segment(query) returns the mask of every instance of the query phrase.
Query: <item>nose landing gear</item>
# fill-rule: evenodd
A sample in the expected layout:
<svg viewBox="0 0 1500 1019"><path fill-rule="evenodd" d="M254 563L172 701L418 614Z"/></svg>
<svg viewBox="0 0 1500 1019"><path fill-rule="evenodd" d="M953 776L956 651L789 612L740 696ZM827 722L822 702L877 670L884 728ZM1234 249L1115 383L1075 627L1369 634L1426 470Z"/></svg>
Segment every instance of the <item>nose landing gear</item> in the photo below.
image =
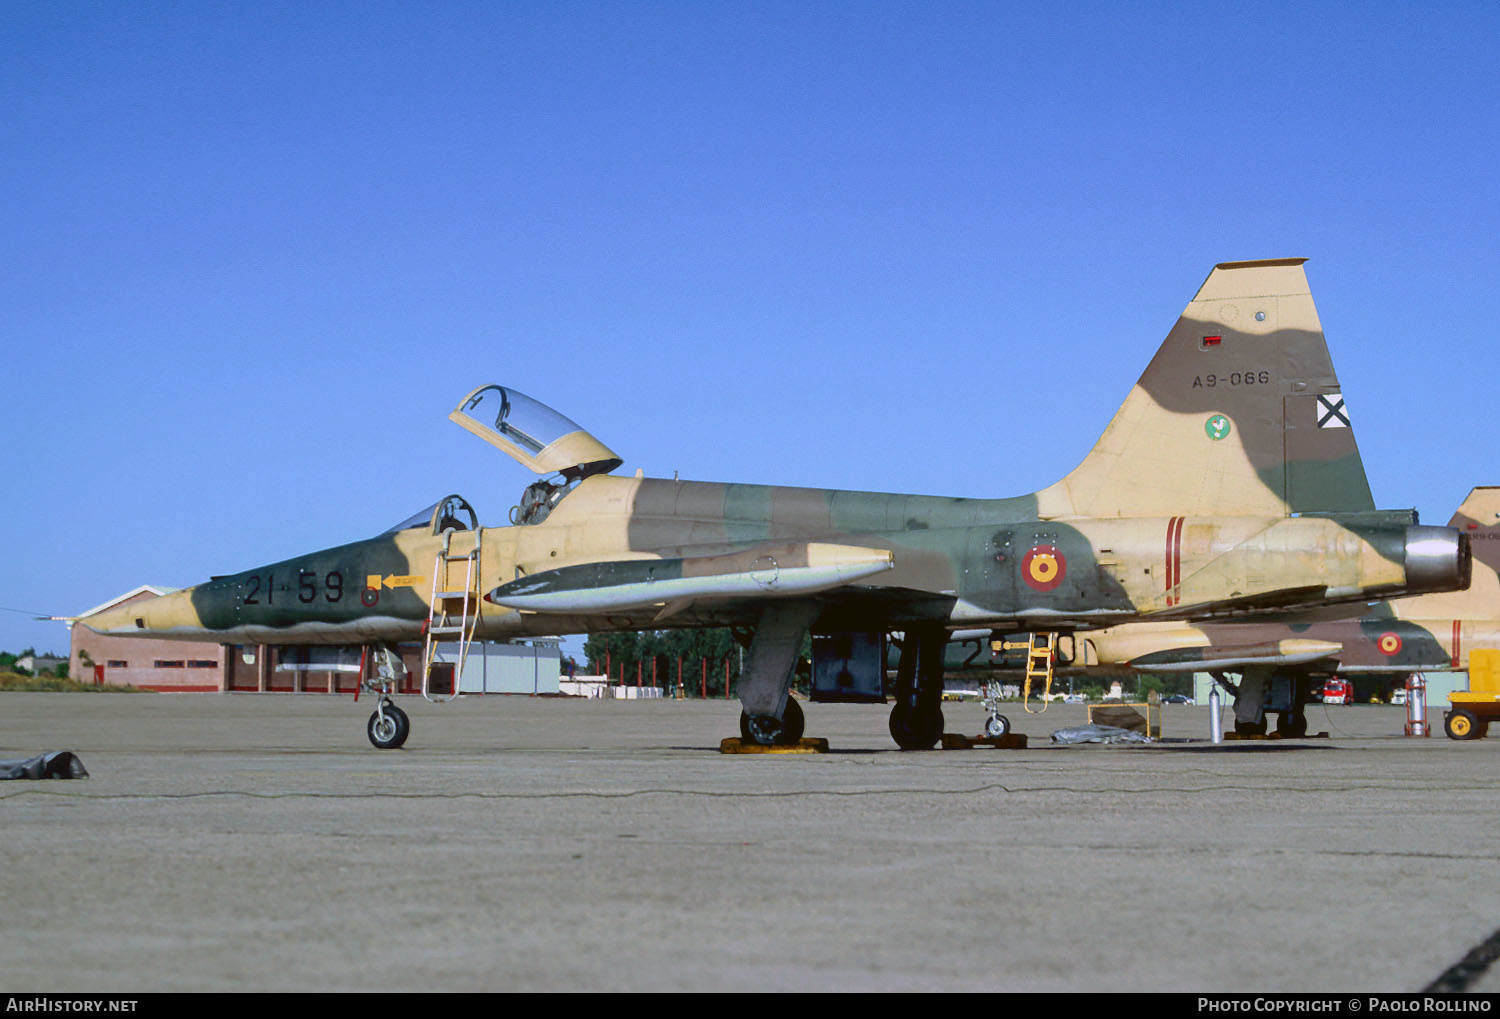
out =
<svg viewBox="0 0 1500 1019"><path fill-rule="evenodd" d="M410 733L410 722L406 713L394 704L391 697L397 686L399 677L405 670L398 653L387 645L376 649L376 676L362 679L361 687L379 695L376 709L367 722L367 735L373 747L383 750L401 748Z"/></svg>
<svg viewBox="0 0 1500 1019"><path fill-rule="evenodd" d="M396 749L401 747L409 736L410 724L407 714L387 698L383 697L368 721L367 734L370 741L377 749Z"/></svg>

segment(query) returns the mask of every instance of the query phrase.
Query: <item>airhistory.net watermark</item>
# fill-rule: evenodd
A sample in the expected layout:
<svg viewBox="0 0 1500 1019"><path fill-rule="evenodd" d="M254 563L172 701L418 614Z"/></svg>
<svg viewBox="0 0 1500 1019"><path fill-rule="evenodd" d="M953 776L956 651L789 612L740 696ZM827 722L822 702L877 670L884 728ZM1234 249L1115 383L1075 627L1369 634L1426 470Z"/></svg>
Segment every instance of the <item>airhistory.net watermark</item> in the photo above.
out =
<svg viewBox="0 0 1500 1019"><path fill-rule="evenodd" d="M41 996L11 996L6 999L5 1012L55 1013L60 1012L104 1013L113 1012L134 1012L139 999Z"/></svg>

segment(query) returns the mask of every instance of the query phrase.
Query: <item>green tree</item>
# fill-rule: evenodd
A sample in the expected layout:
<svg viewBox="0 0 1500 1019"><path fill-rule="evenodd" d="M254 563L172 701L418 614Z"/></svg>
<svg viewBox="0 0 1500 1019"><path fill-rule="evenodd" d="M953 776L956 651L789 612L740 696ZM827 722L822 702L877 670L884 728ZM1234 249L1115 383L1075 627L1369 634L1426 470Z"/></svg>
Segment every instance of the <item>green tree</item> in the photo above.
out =
<svg viewBox="0 0 1500 1019"><path fill-rule="evenodd" d="M706 689L708 698L723 698L732 694L743 666L748 635L729 628L701 628L695 629L624 631L588 635L584 647L591 674L609 674L614 682L633 685L639 676L643 684L651 684L654 662L656 685L675 691L680 671L684 695L691 697L701 696ZM806 695L811 689L811 636L805 638L793 678L793 689ZM727 666L729 689L725 688Z"/></svg>
<svg viewBox="0 0 1500 1019"><path fill-rule="evenodd" d="M688 696L700 696L706 684L708 697L725 697L725 670L727 662L731 690L741 668L741 646L728 628L624 631L588 635L584 645L591 673L609 675L614 682L650 684L654 673L657 686L675 690L680 669L683 691Z"/></svg>

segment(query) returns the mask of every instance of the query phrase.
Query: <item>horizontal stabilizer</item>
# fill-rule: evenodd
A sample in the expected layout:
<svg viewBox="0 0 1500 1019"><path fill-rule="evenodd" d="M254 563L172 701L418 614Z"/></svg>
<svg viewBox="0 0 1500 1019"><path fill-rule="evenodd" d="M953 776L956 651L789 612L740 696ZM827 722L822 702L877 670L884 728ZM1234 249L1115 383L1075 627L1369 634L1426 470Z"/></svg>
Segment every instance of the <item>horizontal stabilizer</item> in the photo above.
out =
<svg viewBox="0 0 1500 1019"><path fill-rule="evenodd" d="M490 603L523 611L571 614L596 611L625 611L665 604L670 608L695 599L761 598L814 593L845 585L894 567L894 555L888 550L823 543L794 543L752 548L720 555L666 559L641 559L574 565L520 578L493 589L485 598Z"/></svg>

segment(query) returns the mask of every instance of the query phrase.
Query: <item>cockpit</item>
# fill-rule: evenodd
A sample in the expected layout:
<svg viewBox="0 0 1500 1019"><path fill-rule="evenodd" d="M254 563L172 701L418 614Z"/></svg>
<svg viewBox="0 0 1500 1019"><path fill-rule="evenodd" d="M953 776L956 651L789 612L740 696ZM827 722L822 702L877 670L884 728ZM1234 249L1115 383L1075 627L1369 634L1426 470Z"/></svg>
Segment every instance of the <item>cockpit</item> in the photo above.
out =
<svg viewBox="0 0 1500 1019"><path fill-rule="evenodd" d="M525 488L518 504L510 509L509 522L517 526L541 523L573 488L589 476L612 471L624 461L568 417L513 389L489 383L471 392L448 417L542 477ZM390 529L428 528L434 536L449 530L478 529L477 515L467 501L458 495L449 495Z"/></svg>
<svg viewBox="0 0 1500 1019"><path fill-rule="evenodd" d="M440 535L446 531L478 530L478 518L471 505L462 497L456 494L451 494L390 528L386 533L423 527L433 535Z"/></svg>

